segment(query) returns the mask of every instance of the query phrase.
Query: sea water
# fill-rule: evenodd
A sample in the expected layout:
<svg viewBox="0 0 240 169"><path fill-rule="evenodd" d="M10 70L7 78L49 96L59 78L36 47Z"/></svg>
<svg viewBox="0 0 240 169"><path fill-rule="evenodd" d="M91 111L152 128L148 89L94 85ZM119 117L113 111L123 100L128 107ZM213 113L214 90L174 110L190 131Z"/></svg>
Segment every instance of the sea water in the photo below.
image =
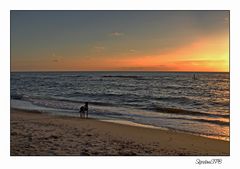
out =
<svg viewBox="0 0 240 169"><path fill-rule="evenodd" d="M229 73L209 73L187 72L188 73L176 72L172 73L166 72L11 72L11 107L20 109L33 110L60 115L79 116L79 109L85 102L89 102L89 116L95 118L102 120L108 120L125 121L183 132L208 137L225 140L229 140L229 121L230 117L229 102Z"/></svg>

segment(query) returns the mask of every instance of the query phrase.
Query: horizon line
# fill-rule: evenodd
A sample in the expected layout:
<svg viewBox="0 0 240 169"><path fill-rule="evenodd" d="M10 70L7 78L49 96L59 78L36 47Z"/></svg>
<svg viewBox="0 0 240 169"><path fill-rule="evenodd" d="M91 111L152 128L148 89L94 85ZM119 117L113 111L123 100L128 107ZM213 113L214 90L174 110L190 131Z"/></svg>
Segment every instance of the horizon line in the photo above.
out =
<svg viewBox="0 0 240 169"><path fill-rule="evenodd" d="M46 70L40 71L42 70L25 71L11 71L10 69L10 73L37 73L44 72L48 73L67 72L71 73L69 72L153 72L170 73L230 73L230 71L171 71L151 70L153 71L149 70L141 70L143 71L139 70L62 70L64 71L58 70L55 71L51 70Z"/></svg>

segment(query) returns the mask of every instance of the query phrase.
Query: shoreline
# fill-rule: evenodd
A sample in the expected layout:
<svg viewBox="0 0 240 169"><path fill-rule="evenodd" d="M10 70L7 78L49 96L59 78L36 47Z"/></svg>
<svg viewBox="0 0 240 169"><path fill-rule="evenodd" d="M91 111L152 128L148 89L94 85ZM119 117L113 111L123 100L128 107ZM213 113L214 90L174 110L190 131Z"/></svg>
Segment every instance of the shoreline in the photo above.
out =
<svg viewBox="0 0 240 169"><path fill-rule="evenodd" d="M30 111L11 109L11 156L26 155L91 155L95 156L110 155L165 155L169 156L188 155L222 155L226 156L230 155L230 142L228 141L218 140L174 131L151 128L142 126L137 126L126 124L121 124L113 122L94 119L83 119L67 116L59 116L36 112L37 111Z"/></svg>
<svg viewBox="0 0 240 169"><path fill-rule="evenodd" d="M206 135L198 133L191 132L183 130L172 128L167 128L159 126L155 126L151 124L147 124L141 123L134 121L127 120L121 119L100 119L96 117L90 117L90 119L93 119L99 121L114 123L119 124L125 125L142 127L149 128L164 130L169 130L174 132L187 134L207 138L213 139L226 141L229 142L231 138L227 137L220 137L212 135ZM49 115L57 116L70 117L78 118L79 116L79 114L68 114L56 112L55 113L48 111L50 110L29 109L19 108L11 107L12 110L29 112L36 113L43 113Z"/></svg>

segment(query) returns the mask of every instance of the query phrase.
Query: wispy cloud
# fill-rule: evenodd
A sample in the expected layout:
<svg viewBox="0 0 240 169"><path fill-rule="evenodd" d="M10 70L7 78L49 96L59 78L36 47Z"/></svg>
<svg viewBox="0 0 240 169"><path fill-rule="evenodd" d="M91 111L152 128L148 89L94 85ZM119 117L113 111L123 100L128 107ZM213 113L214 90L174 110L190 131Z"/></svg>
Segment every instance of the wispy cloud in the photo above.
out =
<svg viewBox="0 0 240 169"><path fill-rule="evenodd" d="M179 64L194 65L194 66L205 65L214 65L224 63L226 63L226 60L209 60L205 59L207 60L191 60L181 61L177 61L174 63Z"/></svg>
<svg viewBox="0 0 240 169"><path fill-rule="evenodd" d="M106 48L103 46L95 46L94 49L99 50L104 50Z"/></svg>
<svg viewBox="0 0 240 169"><path fill-rule="evenodd" d="M225 17L224 18L224 23L229 23L229 17L227 16Z"/></svg>
<svg viewBox="0 0 240 169"><path fill-rule="evenodd" d="M134 49L129 49L129 52L132 53L136 53L138 51Z"/></svg>
<svg viewBox="0 0 240 169"><path fill-rule="evenodd" d="M103 46L94 46L94 51L101 52L105 50L105 47Z"/></svg>
<svg viewBox="0 0 240 169"><path fill-rule="evenodd" d="M118 68L119 70L134 71L171 71L176 69L176 67L164 65L157 65L155 66L136 66L126 67L122 67Z"/></svg>
<svg viewBox="0 0 240 169"><path fill-rule="evenodd" d="M60 61L60 56L57 56L53 51L52 56L52 62L55 62L56 63Z"/></svg>
<svg viewBox="0 0 240 169"><path fill-rule="evenodd" d="M121 32L111 32L110 35L115 37L122 36L125 34Z"/></svg>

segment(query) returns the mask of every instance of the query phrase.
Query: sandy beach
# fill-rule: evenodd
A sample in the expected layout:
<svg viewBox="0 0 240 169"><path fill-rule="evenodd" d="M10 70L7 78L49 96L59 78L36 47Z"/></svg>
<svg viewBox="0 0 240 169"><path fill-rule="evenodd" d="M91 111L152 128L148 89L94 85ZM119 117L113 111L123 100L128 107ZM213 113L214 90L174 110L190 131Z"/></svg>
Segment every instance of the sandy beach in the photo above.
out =
<svg viewBox="0 0 240 169"><path fill-rule="evenodd" d="M34 112L11 109L11 156L37 156L42 155L47 156L52 155L56 155L97 156L115 155L119 156L132 155L156 155L165 156L198 155L216 155L218 156L230 154L230 146L229 142L201 137L188 134L143 127L127 125L101 121L94 119L82 119L74 117L56 116Z"/></svg>

